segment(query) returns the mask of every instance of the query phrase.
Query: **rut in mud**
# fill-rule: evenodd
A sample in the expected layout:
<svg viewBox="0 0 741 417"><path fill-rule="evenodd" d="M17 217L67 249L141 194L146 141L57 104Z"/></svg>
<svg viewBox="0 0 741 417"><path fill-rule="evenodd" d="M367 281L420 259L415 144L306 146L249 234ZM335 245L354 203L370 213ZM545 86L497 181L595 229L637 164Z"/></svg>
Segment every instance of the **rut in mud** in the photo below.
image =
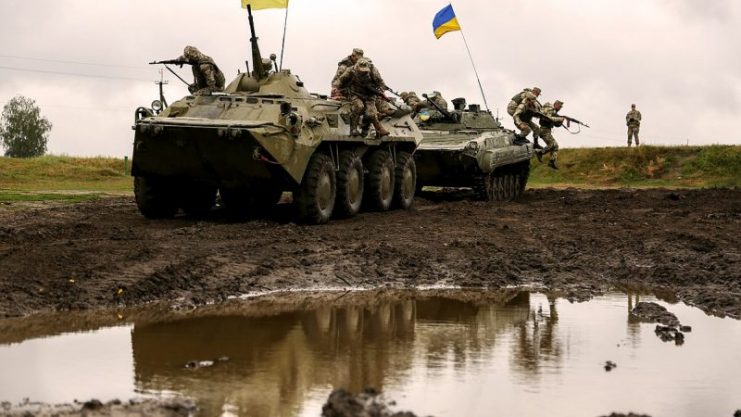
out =
<svg viewBox="0 0 741 417"><path fill-rule="evenodd" d="M10 317L54 310L85 309L174 300L187 304L201 304L247 293L295 289L450 286L497 288L527 284L541 285L575 299L585 299L615 286L662 289L713 314L741 317L741 191L733 189L704 190L530 190L517 202L491 204L449 194L424 194L410 211L362 214L350 220L334 220L323 226L300 226L289 222L280 209L272 218L231 223L217 212L205 220L184 217L161 221L147 221L138 212L132 198L114 198L79 204L0 212L0 317Z"/></svg>

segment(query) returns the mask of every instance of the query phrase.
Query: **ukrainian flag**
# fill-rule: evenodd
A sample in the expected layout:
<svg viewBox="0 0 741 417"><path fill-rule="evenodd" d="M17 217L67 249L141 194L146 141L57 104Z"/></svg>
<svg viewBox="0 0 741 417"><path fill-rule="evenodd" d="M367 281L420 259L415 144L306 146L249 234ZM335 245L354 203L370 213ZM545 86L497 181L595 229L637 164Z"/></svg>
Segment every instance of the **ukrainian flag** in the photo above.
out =
<svg viewBox="0 0 741 417"><path fill-rule="evenodd" d="M250 5L253 10L267 9L272 8L288 8L288 0L241 0L242 8L247 8L247 5Z"/></svg>
<svg viewBox="0 0 741 417"><path fill-rule="evenodd" d="M462 30L457 20L457 19L451 3L436 14L433 20L433 30L436 37L438 39L448 32L457 31Z"/></svg>

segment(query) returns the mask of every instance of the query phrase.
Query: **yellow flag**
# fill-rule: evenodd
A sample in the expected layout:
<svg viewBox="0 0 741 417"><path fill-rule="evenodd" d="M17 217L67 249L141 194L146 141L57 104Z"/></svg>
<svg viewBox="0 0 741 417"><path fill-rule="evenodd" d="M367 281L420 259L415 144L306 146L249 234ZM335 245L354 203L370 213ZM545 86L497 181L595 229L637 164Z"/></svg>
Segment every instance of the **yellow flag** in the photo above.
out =
<svg viewBox="0 0 741 417"><path fill-rule="evenodd" d="M253 10L257 10L273 8L287 8L289 0L241 0L242 8L247 8L247 5L250 5Z"/></svg>

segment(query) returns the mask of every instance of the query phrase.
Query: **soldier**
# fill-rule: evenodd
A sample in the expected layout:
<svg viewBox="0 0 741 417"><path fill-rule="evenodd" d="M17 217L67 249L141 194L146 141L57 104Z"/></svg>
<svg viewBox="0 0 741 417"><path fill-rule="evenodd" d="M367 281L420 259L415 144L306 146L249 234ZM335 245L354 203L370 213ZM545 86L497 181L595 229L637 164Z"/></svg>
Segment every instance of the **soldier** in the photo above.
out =
<svg viewBox="0 0 741 417"><path fill-rule="evenodd" d="M342 99L343 95L339 88L338 84L338 80L341 75L350 67L351 67L357 63L359 59L363 58L364 54L363 50L359 48L354 48L351 54L346 57L338 63L338 67L335 75L331 83L331 93L330 97L333 99Z"/></svg>
<svg viewBox="0 0 741 417"><path fill-rule="evenodd" d="M516 126L520 128L521 121L518 122L517 118L515 118L515 113L520 105L525 104L525 108L529 108L536 111L540 110L540 104L537 99L541 93L541 89L538 87L533 87L532 89L528 88L513 96L507 107L508 114L513 117ZM527 132L522 131L522 136L526 137L529 131L533 131L534 149L542 149L538 142L538 130L536 125L529 120L532 119L527 117L525 122L528 126Z"/></svg>
<svg viewBox="0 0 741 417"><path fill-rule="evenodd" d="M434 91L427 96L429 101L438 106L436 107L430 104L428 107L429 111L430 119L443 119L444 116L437 108L447 111L448 109L448 103L439 91Z"/></svg>
<svg viewBox="0 0 741 417"><path fill-rule="evenodd" d="M639 133L641 121L641 115L640 111L636 110L636 105L632 103L631 109L626 116L626 123L628 127L628 147L632 146L632 138L635 137L635 145L639 147Z"/></svg>
<svg viewBox="0 0 741 417"><path fill-rule="evenodd" d="M532 119L540 109L540 106L537 100L531 98L531 97L525 96L522 101L517 107L513 114L513 117L515 125L520 131L519 137L525 139L531 131L533 133L535 144L537 144L537 140L539 128L532 120ZM541 148L538 144L533 146L537 149ZM531 94L532 98L536 95Z"/></svg>
<svg viewBox="0 0 741 417"><path fill-rule="evenodd" d="M411 107L414 113L414 114L418 113L423 109L427 107L427 104L420 99L415 92L401 92L400 97L404 103Z"/></svg>
<svg viewBox="0 0 741 417"><path fill-rule="evenodd" d="M375 127L377 137L387 136L389 133L381 124L378 117L378 111L376 107L376 101L379 95L383 95L386 86L380 75L377 71L373 71L371 63L366 58L361 58L354 66L347 68L343 74L338 78L338 89L347 91L351 102L350 133L354 136L359 135L357 129L361 115Z"/></svg>
<svg viewBox="0 0 741 417"><path fill-rule="evenodd" d="M545 141L546 147L535 151L537 159L542 163L543 154L550 153L549 168L558 169L556 162L559 148L557 142L552 134L553 127L561 127L565 119L563 117L559 117L558 113L564 104L557 99L553 104L547 103L541 109L541 116L539 121L540 127L538 133L540 137Z"/></svg>
<svg viewBox="0 0 741 417"><path fill-rule="evenodd" d="M185 46L183 55L175 60L181 67L184 63L191 65L194 78L194 82L188 88L190 93L196 95L201 95L210 93L216 91L223 91L225 84L225 77L212 58L203 54L196 48L192 46Z"/></svg>

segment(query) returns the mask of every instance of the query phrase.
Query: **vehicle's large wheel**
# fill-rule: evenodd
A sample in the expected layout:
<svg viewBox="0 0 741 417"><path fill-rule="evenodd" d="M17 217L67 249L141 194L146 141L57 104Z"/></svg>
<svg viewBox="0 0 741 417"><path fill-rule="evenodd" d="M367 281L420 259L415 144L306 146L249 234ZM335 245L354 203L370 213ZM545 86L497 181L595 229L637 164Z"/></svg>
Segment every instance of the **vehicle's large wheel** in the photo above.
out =
<svg viewBox="0 0 741 417"><path fill-rule="evenodd" d="M331 218L335 204L337 192L334 165L331 158L324 154L316 152L311 158L296 196L295 201L298 212L299 220L305 223L314 224L322 224L327 222Z"/></svg>
<svg viewBox="0 0 741 417"><path fill-rule="evenodd" d="M364 186L364 177L363 164L361 158L352 151L342 151L339 156L339 169L337 173L337 193L335 210L337 215L343 217L351 217L357 214L360 210L363 198Z"/></svg>
<svg viewBox="0 0 741 417"><path fill-rule="evenodd" d="M395 170L394 205L396 207L403 209L408 209L413 205L416 188L416 165L413 156L407 152L398 152Z"/></svg>
<svg viewBox="0 0 741 417"><path fill-rule="evenodd" d="M166 178L156 177L135 177L134 184L135 199L139 210L144 216L150 219L155 219L170 218L174 217L178 209L174 183Z"/></svg>
<svg viewBox="0 0 741 417"><path fill-rule="evenodd" d="M212 186L195 181L188 181L181 184L178 191L179 193L180 206L187 215L199 217L208 214L214 205L216 198L217 188Z"/></svg>
<svg viewBox="0 0 741 417"><path fill-rule="evenodd" d="M368 161L368 176L366 181L365 194L364 198L367 206L370 210L385 211L389 209L393 200L395 183L395 168L393 160L389 152L380 149L374 151L371 155Z"/></svg>

